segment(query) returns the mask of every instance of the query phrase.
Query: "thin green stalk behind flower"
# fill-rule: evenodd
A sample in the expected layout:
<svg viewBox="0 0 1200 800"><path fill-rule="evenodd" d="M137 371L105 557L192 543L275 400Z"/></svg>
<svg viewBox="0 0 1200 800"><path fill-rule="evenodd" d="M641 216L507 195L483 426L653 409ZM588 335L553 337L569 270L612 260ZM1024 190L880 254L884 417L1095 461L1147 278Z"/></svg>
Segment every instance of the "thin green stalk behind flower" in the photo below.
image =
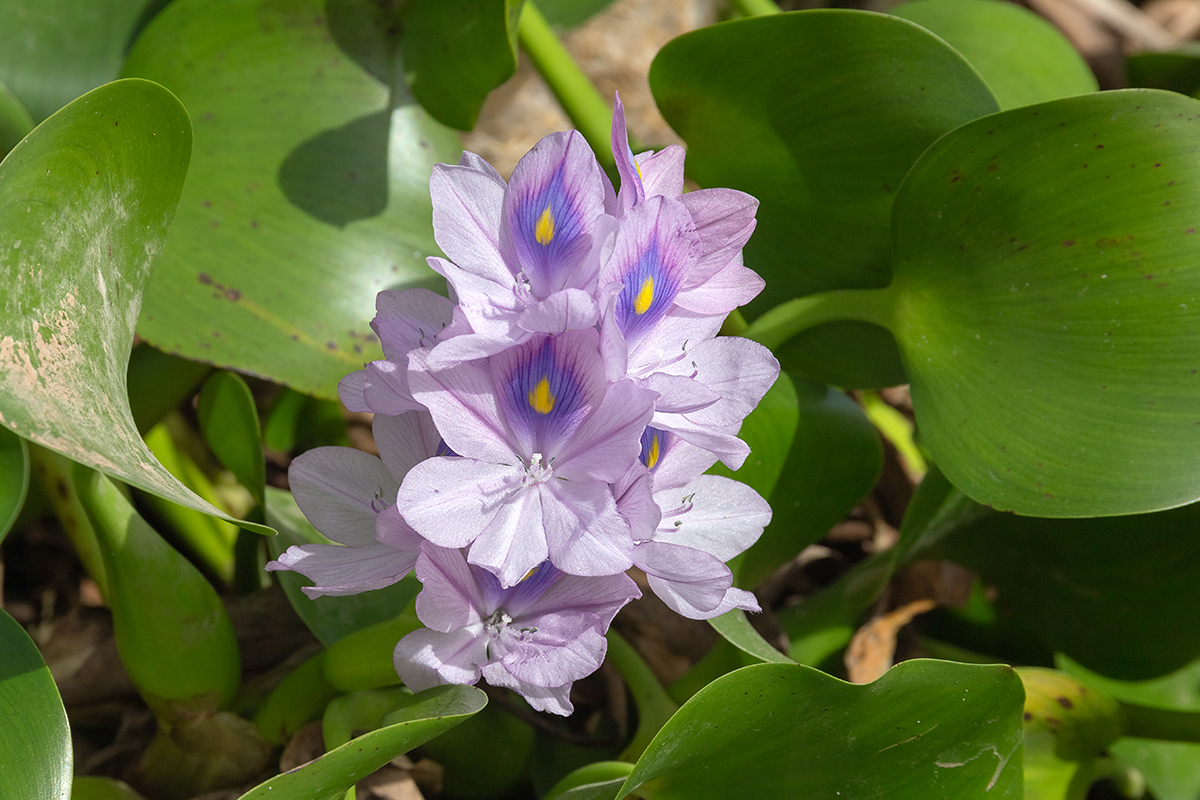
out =
<svg viewBox="0 0 1200 800"><path fill-rule="evenodd" d="M611 104L601 96L571 56L534 3L526 0L519 24L519 39L522 46L574 125L583 135L605 169L610 171L615 165L608 148L612 109Z"/></svg>

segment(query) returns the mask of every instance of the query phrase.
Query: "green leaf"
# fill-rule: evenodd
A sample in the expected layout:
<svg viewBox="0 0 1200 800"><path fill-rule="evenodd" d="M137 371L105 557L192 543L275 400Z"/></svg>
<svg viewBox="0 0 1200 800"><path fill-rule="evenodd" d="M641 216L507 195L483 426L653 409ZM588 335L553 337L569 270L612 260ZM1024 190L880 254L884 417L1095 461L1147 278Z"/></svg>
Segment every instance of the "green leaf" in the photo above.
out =
<svg viewBox="0 0 1200 800"><path fill-rule="evenodd" d="M1016 4L994 0L916 0L894 7L889 13L916 23L940 37L962 54L979 72L995 95L1001 109L1009 109L1099 90L1097 81L1081 55L1061 33L1043 18Z"/></svg>
<svg viewBox="0 0 1200 800"><path fill-rule="evenodd" d="M328 647L348 634L396 617L419 591L421 585L411 576L389 587L354 595L308 598L301 590L302 586L311 585L307 578L293 571L282 570L272 574L278 579L297 614L322 644ZM291 493L268 486L266 493L268 522L279 530L279 535L269 539L267 543L272 558L276 558L290 546L313 543L326 544L331 543L311 525L297 506Z"/></svg>
<svg viewBox="0 0 1200 800"><path fill-rule="evenodd" d="M0 543L4 539L16 520L23 506L29 485L30 469L30 461L28 447L24 440L7 430L0 427Z"/></svg>
<svg viewBox="0 0 1200 800"><path fill-rule="evenodd" d="M1076 520L1041 519L986 512L941 541L927 556L950 558L978 572L998 592L997 603L1006 615L1033 630L1051 647L1102 675L1125 680L1154 679L1200 657L1200 631L1191 621L1200 602L1200 539L1194 534L1200 525L1200 504L1152 514Z"/></svg>
<svg viewBox="0 0 1200 800"><path fill-rule="evenodd" d="M1110 752L1141 772L1158 800L1193 800L1200 795L1200 744L1127 737L1112 745ZM1166 676L1148 681L1118 681L1098 675L1066 657L1059 657L1059 668L1083 682L1120 700L1155 707L1194 712L1200 712L1200 660L1195 661Z"/></svg>
<svg viewBox="0 0 1200 800"><path fill-rule="evenodd" d="M154 0L11 0L0 4L0 81L8 85L36 121L43 120L77 97L117 77L123 56L140 19Z"/></svg>
<svg viewBox="0 0 1200 800"><path fill-rule="evenodd" d="M517 28L524 0L409 0L403 10L404 31L402 41L406 79L412 94L433 117L444 124L467 132L473 128L488 94L515 74L518 63Z"/></svg>
<svg viewBox="0 0 1200 800"><path fill-rule="evenodd" d="M755 587L776 568L822 537L871 491L881 471L883 456L880 438L857 404L842 392L794 374L792 379L798 404L798 420L779 479L769 497L773 511L772 521L756 544L743 555L737 572L740 586ZM776 433L776 448L789 445L787 438Z"/></svg>
<svg viewBox="0 0 1200 800"><path fill-rule="evenodd" d="M1168 90L1191 96L1200 90L1200 46L1190 43L1173 52L1159 52L1147 51L1131 55L1125 64L1130 85L1134 87L1154 88Z"/></svg>
<svg viewBox="0 0 1200 800"><path fill-rule="evenodd" d="M743 611L739 609L734 609L725 614L709 620L710 625L728 641L742 651L761 661L771 663L795 663L791 659L774 648L752 627Z"/></svg>
<svg viewBox="0 0 1200 800"><path fill-rule="evenodd" d="M71 800L144 800L144 798L125 783L111 778L92 776L79 776L74 778L71 790Z"/></svg>
<svg viewBox="0 0 1200 800"><path fill-rule="evenodd" d="M745 261L766 279L766 290L746 309L751 317L798 295L833 289L887 286L890 280L889 220L893 197L909 167L941 135L963 123L999 109L989 88L962 56L924 29L898 18L851 10L815 10L733 21L693 31L666 44L651 65L650 84L663 115L688 144L687 173L703 186L728 186L748 192L760 200L757 230L745 249ZM817 378L839 385L869 386L892 385L902 373L886 333L857 321L804 332L790 362ZM844 353L860 353L854 371L841 367Z"/></svg>
<svg viewBox="0 0 1200 800"><path fill-rule="evenodd" d="M739 435L750 447L751 453L740 469L734 471L719 463L709 469L709 473L730 478L747 484L765 498L769 497L781 475L798 423L798 406L797 395L791 379L782 372L756 407L743 421Z"/></svg>
<svg viewBox="0 0 1200 800"><path fill-rule="evenodd" d="M439 686L414 695L382 719L385 727L362 735L297 769L275 776L243 795L240 800L269 800L273 798L292 800L342 800L347 789L397 756L414 748L463 722L486 705L486 694L471 686Z"/></svg>
<svg viewBox="0 0 1200 800"><path fill-rule="evenodd" d="M16 798L56 798L64 800L70 796L72 769L72 750L67 718L54 681L36 646L19 624L0 608L0 766L0 796Z"/></svg>
<svg viewBox="0 0 1200 800"><path fill-rule="evenodd" d="M206 578L177 551L168 545L135 511L129 501L108 478L77 464L73 473L78 497L98 539L108 582L107 603L112 611L115 637L121 660L135 687L155 712L169 720L176 713L213 711L230 703L240 683L240 658L234 630L220 598Z"/></svg>
<svg viewBox="0 0 1200 800"><path fill-rule="evenodd" d="M591 763L574 770L553 786L542 800L557 800L561 798L573 800L581 800L585 797L612 800L631 771L633 765L627 762L617 761L602 761Z"/></svg>
<svg viewBox="0 0 1200 800"><path fill-rule="evenodd" d="M1200 420L1195 399L1200 388L1200 162L1195 158L1200 102L1176 95L1146 90L1097 93L1009 111L967 124L942 139L914 166L897 197L895 216L895 283L885 292L895 304L893 326L912 385L913 404L923 443L951 482L975 500L1002 510L1047 517L1076 517L1134 513L1177 506L1200 498Z"/></svg>
<svg viewBox="0 0 1200 800"><path fill-rule="evenodd" d="M0 271L7 285L0 321L0 422L20 436L159 496L216 516L229 518L184 487L157 462L139 437L126 398L126 369L142 292L174 211L188 163L191 138L188 116L177 100L160 86L139 79L105 85L78 99L38 127L0 164Z"/></svg>
<svg viewBox="0 0 1200 800"><path fill-rule="evenodd" d="M2 160L13 147L33 129L34 125L31 117L17 98L4 84L0 81L0 160Z"/></svg>
<svg viewBox="0 0 1200 800"><path fill-rule="evenodd" d="M382 353L369 324L379 290L444 285L425 264L425 256L439 254L432 236L428 180L433 163L457 160L462 148L452 132L433 122L408 96L397 67L393 25L382 7L367 0L296 0L177 0L156 17L131 50L124 74L151 77L177 93L197 125L195 154L173 228L147 294L138 333L162 350L270 379L326 399L336 399L336 382Z"/></svg>
<svg viewBox="0 0 1200 800"><path fill-rule="evenodd" d="M620 797L635 792L653 800L724 798L837 797L887 797L892 799L950 797L961 800L1021 797L1022 687L1012 668L910 660L899 665L872 684L852 686L817 670L797 665L765 664L747 667L716 680L689 700L655 738L626 782Z"/></svg>
<svg viewBox="0 0 1200 800"><path fill-rule="evenodd" d="M235 373L220 371L211 376L205 383L198 397L197 412L200 427L210 448L224 467L232 472L242 486L248 490L260 508L264 508L265 466L258 415L253 396L247 383Z"/></svg>

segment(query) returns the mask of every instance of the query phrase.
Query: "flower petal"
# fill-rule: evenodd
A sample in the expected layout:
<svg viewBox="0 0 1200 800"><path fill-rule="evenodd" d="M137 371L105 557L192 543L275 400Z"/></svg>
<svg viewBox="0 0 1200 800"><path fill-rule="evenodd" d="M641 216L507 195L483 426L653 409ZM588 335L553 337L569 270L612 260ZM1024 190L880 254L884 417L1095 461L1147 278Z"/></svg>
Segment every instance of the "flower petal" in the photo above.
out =
<svg viewBox="0 0 1200 800"><path fill-rule="evenodd" d="M707 619L714 615L707 613L718 607L732 583L732 573L724 563L712 555L696 549L669 543L652 541L637 544L633 554L635 564L646 573L651 587L666 604L678 613L691 619Z"/></svg>
<svg viewBox="0 0 1200 800"><path fill-rule="evenodd" d="M485 362L430 364L427 351L418 350L410 354L408 380L415 399L428 409L436 426L451 449L460 455L488 460L494 463L511 462L520 445L502 416L491 371Z"/></svg>
<svg viewBox="0 0 1200 800"><path fill-rule="evenodd" d="M563 480L553 480L540 486L542 520L550 559L557 568L571 575L602 576L620 573L632 566L632 533L628 522L618 511L610 489L606 483Z"/></svg>
<svg viewBox="0 0 1200 800"><path fill-rule="evenodd" d="M591 290L595 277L595 268L585 261L592 252L595 221L604 213L603 174L589 146L577 130L545 136L519 162L513 172L505 199L501 244L502 251L511 251L510 262L521 266L535 296L544 298L565 288Z"/></svg>
<svg viewBox="0 0 1200 800"><path fill-rule="evenodd" d="M447 548L466 547L490 526L499 513L510 514L505 508L521 488L521 470L513 465L498 465L466 458L437 457L429 459L413 467L406 476L397 494L397 504L406 522L435 545Z"/></svg>
<svg viewBox="0 0 1200 800"><path fill-rule="evenodd" d="M380 459L361 451L346 447L319 447L301 454L290 465L288 477L297 504L315 528L331 540L353 546L375 545L375 513L393 501L399 485Z"/></svg>
<svg viewBox="0 0 1200 800"><path fill-rule="evenodd" d="M465 158L459 165L438 164L433 167L430 182L435 240L446 256L467 272L499 281L512 274L500 252L500 230L506 186L494 170L479 168L479 161Z"/></svg>
<svg viewBox="0 0 1200 800"><path fill-rule="evenodd" d="M389 290L380 291L376 299L376 315L370 324L378 336L387 359L404 365L408 351L421 347L432 347L441 331L451 323L454 304L450 300L427 289L417 288L403 291Z"/></svg>
<svg viewBox="0 0 1200 800"><path fill-rule="evenodd" d="M430 629L446 633L481 622L495 609L488 608L477 578L476 571L471 568L460 550L440 547L426 542L421 548L415 565L416 575L423 587L416 600L416 610L419 619Z"/></svg>
<svg viewBox="0 0 1200 800"><path fill-rule="evenodd" d="M663 510L663 519L654 536L656 541L681 545L705 551L724 563L749 548L759 537L771 518L771 507L752 487L721 476L702 475L682 488L673 488L655 492L654 499Z"/></svg>
<svg viewBox="0 0 1200 800"><path fill-rule="evenodd" d="M447 633L426 629L417 630L403 637L395 648L393 658L395 667L404 685L415 692L445 684L476 684L481 676L480 664L486 661L487 637L480 632L465 628Z"/></svg>
<svg viewBox="0 0 1200 800"><path fill-rule="evenodd" d="M486 664L481 672L489 685L513 690L521 694L531 707L539 711L568 716L573 712L573 706L569 699L571 683L555 687L536 686L519 681L505 670L501 664Z"/></svg>
<svg viewBox="0 0 1200 800"><path fill-rule="evenodd" d="M372 421L373 437L381 459L398 484L413 466L427 459L439 454L439 447L442 443L441 437L434 424L431 415L423 410L397 415L377 414Z"/></svg>
<svg viewBox="0 0 1200 800"><path fill-rule="evenodd" d="M355 546L308 544L301 546L293 546L265 566L266 571L290 570L300 573L313 581L315 585L302 587L302 591L311 598L326 595L349 595L386 587L404 578L413 569L417 554L415 548L404 552L386 544Z"/></svg>
<svg viewBox="0 0 1200 800"><path fill-rule="evenodd" d="M517 323L521 329L535 333L548 333L553 334L575 329L590 328L597 323L599 316L598 306L590 294L578 289L568 289L554 293L544 300L535 302L518 316Z"/></svg>

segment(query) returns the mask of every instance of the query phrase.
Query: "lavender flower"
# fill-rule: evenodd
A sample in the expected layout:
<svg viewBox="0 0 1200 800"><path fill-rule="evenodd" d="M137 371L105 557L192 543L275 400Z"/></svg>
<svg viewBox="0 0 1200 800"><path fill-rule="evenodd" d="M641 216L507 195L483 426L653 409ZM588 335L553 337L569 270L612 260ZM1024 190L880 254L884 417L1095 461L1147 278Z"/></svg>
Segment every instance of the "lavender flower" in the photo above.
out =
<svg viewBox="0 0 1200 800"><path fill-rule="evenodd" d="M569 697L571 683L598 669L606 653L605 631L618 610L641 593L625 574L585 578L566 575L547 562L534 567L524 579L506 590L489 571L468 564L461 550L443 548L423 543L415 571L424 588L416 600L417 615L427 627L404 636L395 649L395 667L406 685L415 691L446 683L475 684L482 676L491 685L518 690L535 709L569 716L573 709Z"/></svg>
<svg viewBox="0 0 1200 800"><path fill-rule="evenodd" d="M402 518L394 502L400 481L413 465L435 453L441 441L428 414L418 412L398 417L376 416L373 427L380 458L346 447L320 447L298 456L289 467L289 480L297 505L318 531L337 544L293 546L265 566L268 571L287 569L298 572L315 581L315 586L302 588L309 597L354 594L391 585L406 576L415 564L421 538Z"/></svg>
<svg viewBox="0 0 1200 800"><path fill-rule="evenodd" d="M607 383L594 329L551 336L543 335L488 359L443 366L431 365L422 350L412 353L409 380L416 398L429 409L448 446L461 458L434 458L416 466L405 479L397 497L405 518L422 536L445 548L469 547L469 562L493 571L508 587L547 558L563 571L576 575L609 575L629 569L634 531L618 512L609 484L618 480L638 456L640 435L651 416L655 395L627 381Z"/></svg>
<svg viewBox="0 0 1200 800"><path fill-rule="evenodd" d="M433 363L479 358L497 353L538 333L555 333L594 326L600 314L595 295L600 249L616 223L604 213L606 178L582 136L574 132L547 135L518 164L508 185L490 166L472 154L465 154L457 166L437 165L431 179L435 237L449 259L429 258L430 267L445 277L456 294L462 315L472 332L441 342L429 356Z"/></svg>

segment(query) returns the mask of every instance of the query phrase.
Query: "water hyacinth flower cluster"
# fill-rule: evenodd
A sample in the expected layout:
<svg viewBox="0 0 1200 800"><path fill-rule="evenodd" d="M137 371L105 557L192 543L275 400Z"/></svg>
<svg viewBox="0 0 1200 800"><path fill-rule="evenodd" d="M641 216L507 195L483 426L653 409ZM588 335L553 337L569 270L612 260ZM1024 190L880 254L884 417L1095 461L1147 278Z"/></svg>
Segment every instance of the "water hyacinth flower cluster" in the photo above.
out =
<svg viewBox="0 0 1200 800"><path fill-rule="evenodd" d="M350 594L388 586L413 570L422 585L415 611L425 627L402 638L395 650L395 669L414 692L439 684L478 682L514 689L538 710L570 714L570 684L599 668L606 651L605 632L618 610L641 593L626 572L636 566L662 601L686 617L705 620L735 608L759 610L752 594L734 587L726 562L753 544L771 517L768 504L748 486L704 472L718 460L736 470L750 453L736 433L778 375L778 363L766 348L745 339L716 336L727 314L759 293L763 281L742 263L741 250L754 229L757 200L733 189L706 189L683 194L683 150L676 147L633 156L618 97L611 141L622 184L617 194L579 132L547 135L519 162L508 183L481 158L466 152L458 164L436 166L431 177L435 236L447 258L429 258L431 267L446 278L453 301L423 289L380 292L373 324L386 357L343 379L338 394L350 410L372 412L380 459L348 448L318 448L295 459L289 474L298 505L320 531L339 544L292 547L267 569L292 569L314 580L309 596Z"/></svg>

